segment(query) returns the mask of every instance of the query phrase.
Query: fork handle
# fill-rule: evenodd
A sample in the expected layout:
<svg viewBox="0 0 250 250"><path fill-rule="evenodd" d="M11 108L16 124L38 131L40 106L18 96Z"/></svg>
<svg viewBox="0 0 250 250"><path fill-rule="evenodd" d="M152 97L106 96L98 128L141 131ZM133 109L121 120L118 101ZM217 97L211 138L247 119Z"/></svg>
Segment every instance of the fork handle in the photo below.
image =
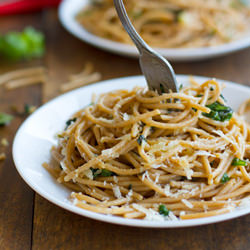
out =
<svg viewBox="0 0 250 250"><path fill-rule="evenodd" d="M129 17L128 16L124 5L122 0L113 0L116 9L119 17L123 26L135 44L141 55L144 51L145 52L153 53L152 49L147 45L137 32L130 21Z"/></svg>

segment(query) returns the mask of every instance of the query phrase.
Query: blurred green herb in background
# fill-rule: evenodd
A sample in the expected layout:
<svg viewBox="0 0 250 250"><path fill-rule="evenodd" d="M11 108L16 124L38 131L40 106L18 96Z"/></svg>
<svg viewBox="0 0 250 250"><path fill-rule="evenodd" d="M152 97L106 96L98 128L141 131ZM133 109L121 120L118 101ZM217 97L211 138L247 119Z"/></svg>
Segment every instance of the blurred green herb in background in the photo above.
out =
<svg viewBox="0 0 250 250"><path fill-rule="evenodd" d="M21 32L10 31L4 35L0 35L0 55L10 60L14 60L29 59L37 57L41 57L44 53L45 49L45 43L44 34L38 31L31 27L27 27Z"/></svg>
<svg viewBox="0 0 250 250"><path fill-rule="evenodd" d="M0 112L0 126L4 126L9 124L13 118L14 117L10 115L5 113Z"/></svg>

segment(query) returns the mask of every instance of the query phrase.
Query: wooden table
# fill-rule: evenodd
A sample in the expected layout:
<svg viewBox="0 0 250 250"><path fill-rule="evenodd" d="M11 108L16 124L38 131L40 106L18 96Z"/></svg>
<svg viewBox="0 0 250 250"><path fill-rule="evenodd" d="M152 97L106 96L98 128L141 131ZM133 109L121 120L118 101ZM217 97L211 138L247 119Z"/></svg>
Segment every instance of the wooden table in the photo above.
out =
<svg viewBox="0 0 250 250"><path fill-rule="evenodd" d="M52 204L35 193L24 182L18 174L13 163L10 146L4 149L7 154L7 160L0 163L0 249L82 249L86 250L95 249L117 249L121 250L136 249L207 249L246 250L250 249L250 215L229 221L211 225L190 228L176 229L149 229L126 227L100 222L79 216L58 207ZM55 10L48 10L40 13L18 16L0 17L0 32L16 29L20 30L26 26L31 25L42 30L46 36L47 51L44 59L13 64L0 61L0 71L3 72L32 65L45 65L49 71L50 83L43 92L39 85L30 87L21 88L11 91L0 88L0 112L10 112L10 105L14 104L20 107L25 103L36 105L41 105L43 100L48 100L58 94L58 86L67 80L67 76L72 73L79 72L87 61L93 62L96 70L102 73L104 79L140 74L140 71L137 60L122 57L105 52L90 46L73 37L62 28L58 21ZM243 51L215 59L200 62L180 63L173 64L176 73L201 75L221 78L238 82L250 86L250 48ZM0 128L0 138L5 137L11 142L17 129L23 120L18 117L8 126Z"/></svg>

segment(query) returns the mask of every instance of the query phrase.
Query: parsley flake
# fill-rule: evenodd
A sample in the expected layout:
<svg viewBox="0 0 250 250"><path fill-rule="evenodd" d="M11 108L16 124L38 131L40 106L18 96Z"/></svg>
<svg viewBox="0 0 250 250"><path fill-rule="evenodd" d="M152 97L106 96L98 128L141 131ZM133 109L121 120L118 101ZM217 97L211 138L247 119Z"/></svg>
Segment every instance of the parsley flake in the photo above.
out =
<svg viewBox="0 0 250 250"><path fill-rule="evenodd" d="M219 103L220 102L215 102L211 104L205 106L207 107L211 110L210 113L202 113L203 115L214 120L223 122L231 119L233 114L233 110L229 107Z"/></svg>
<svg viewBox="0 0 250 250"><path fill-rule="evenodd" d="M137 140L138 144L141 145L144 140L146 143L146 139L144 135L140 135Z"/></svg>
<svg viewBox="0 0 250 250"><path fill-rule="evenodd" d="M227 174L226 172L222 177L221 179L221 183L225 184L227 182L231 179L230 178Z"/></svg>
<svg viewBox="0 0 250 250"><path fill-rule="evenodd" d="M160 204L158 209L160 214L164 216L168 216L170 211L167 209L165 205L161 204L161 206Z"/></svg>
<svg viewBox="0 0 250 250"><path fill-rule="evenodd" d="M8 114L4 113L2 113L0 111L0 126L4 126L9 124L13 118L14 117Z"/></svg>
<svg viewBox="0 0 250 250"><path fill-rule="evenodd" d="M235 166L247 166L247 162L238 158L234 158L232 162L232 165Z"/></svg>

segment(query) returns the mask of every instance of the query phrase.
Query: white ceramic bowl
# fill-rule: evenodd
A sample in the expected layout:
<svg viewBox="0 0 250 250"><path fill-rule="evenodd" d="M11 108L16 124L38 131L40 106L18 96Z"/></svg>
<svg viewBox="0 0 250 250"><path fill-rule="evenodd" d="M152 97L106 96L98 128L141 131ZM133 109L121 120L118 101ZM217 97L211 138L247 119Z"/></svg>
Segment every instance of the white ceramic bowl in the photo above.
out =
<svg viewBox="0 0 250 250"><path fill-rule="evenodd" d="M68 199L71 191L55 181L51 175L41 166L43 162L49 161L51 147L57 143L55 135L64 128L65 123L72 114L90 103L92 93L98 94L116 89L131 89L135 86L145 86L146 83L143 76L137 76L108 80L88 86L80 88L60 96L49 102L41 107L30 116L20 127L15 137L13 145L13 156L16 167L19 173L30 187L46 199L59 206L77 214L98 220L117 224L141 227L169 228L176 227L183 227L200 225L218 222L238 217L242 215L250 213L250 207L242 209L238 209L230 213L206 218L189 220L167 221L163 222L132 219L128 219L100 214L81 209L73 205ZM220 80L221 83L225 83L227 87L223 92L223 94L232 108L237 109L242 102L250 97L250 89L241 85L230 83ZM188 76L181 75L177 77L178 82L184 84L188 82ZM195 77L195 79L201 83L208 79L203 77Z"/></svg>
<svg viewBox="0 0 250 250"><path fill-rule="evenodd" d="M90 33L79 24L75 19L76 14L88 4L89 0L64 0L59 7L59 18L63 26L73 35L77 37L81 40L92 45L97 47L120 55L132 57L138 57L138 53L137 49L133 46L120 43L116 42L96 36ZM179 48L175 49L153 48L157 51L162 55L168 59L172 61L191 61L205 59L227 54L246 48L250 46L250 37L246 37L246 38L236 41L218 46L201 48Z"/></svg>

